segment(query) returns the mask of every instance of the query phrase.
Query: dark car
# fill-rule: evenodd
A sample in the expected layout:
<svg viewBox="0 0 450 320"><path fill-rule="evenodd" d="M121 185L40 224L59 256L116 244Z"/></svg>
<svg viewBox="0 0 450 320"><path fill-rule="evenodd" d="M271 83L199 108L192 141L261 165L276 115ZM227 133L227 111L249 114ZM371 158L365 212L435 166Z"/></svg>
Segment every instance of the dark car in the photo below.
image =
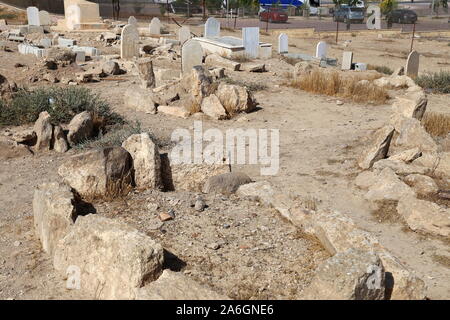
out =
<svg viewBox="0 0 450 320"><path fill-rule="evenodd" d="M352 23L363 23L364 21L365 8L355 7L343 6L338 8L334 9L333 15L333 19L336 23L337 21L347 23L349 22Z"/></svg>
<svg viewBox="0 0 450 320"><path fill-rule="evenodd" d="M402 24L415 23L417 20L417 15L414 11L406 9L396 9L387 15L387 19L392 23L398 23Z"/></svg>
<svg viewBox="0 0 450 320"><path fill-rule="evenodd" d="M264 9L264 11L260 12L259 17L260 21L268 21L269 23L276 22L287 22L288 18L288 15L286 11L280 8L267 8L269 9Z"/></svg>

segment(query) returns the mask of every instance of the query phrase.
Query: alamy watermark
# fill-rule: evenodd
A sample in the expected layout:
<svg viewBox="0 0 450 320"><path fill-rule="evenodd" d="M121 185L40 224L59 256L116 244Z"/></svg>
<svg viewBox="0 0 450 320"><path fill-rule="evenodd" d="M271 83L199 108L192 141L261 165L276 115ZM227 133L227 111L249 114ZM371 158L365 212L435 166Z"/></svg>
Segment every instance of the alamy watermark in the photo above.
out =
<svg viewBox="0 0 450 320"><path fill-rule="evenodd" d="M203 131L203 125L201 121L194 121L193 134L187 129L177 128L172 133L171 140L177 144L172 150L170 154L170 161L174 164L240 164L261 165L260 171L261 175L277 175L279 168L279 129L256 129L252 128L242 129L231 128L226 130L224 135L223 131L217 128L211 128Z"/></svg>

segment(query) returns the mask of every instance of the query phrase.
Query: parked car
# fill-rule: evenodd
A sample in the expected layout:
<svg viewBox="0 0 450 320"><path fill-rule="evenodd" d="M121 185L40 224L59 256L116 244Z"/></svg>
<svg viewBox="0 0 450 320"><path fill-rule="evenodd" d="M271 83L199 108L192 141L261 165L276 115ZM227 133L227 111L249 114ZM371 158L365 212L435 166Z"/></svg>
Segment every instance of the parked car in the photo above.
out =
<svg viewBox="0 0 450 320"><path fill-rule="evenodd" d="M259 17L260 21L268 21L269 23L276 22L287 22L288 18L288 15L286 11L280 8L268 8L259 13Z"/></svg>
<svg viewBox="0 0 450 320"><path fill-rule="evenodd" d="M347 22L354 23L364 23L364 19L365 9L363 8L357 7L344 6L337 8L334 10L334 14L333 19L336 23L336 21L347 23Z"/></svg>
<svg viewBox="0 0 450 320"><path fill-rule="evenodd" d="M417 15L414 11L406 9L397 9L395 10L394 10L388 14L387 15L387 19L392 23L398 23L402 24L415 23L417 20Z"/></svg>

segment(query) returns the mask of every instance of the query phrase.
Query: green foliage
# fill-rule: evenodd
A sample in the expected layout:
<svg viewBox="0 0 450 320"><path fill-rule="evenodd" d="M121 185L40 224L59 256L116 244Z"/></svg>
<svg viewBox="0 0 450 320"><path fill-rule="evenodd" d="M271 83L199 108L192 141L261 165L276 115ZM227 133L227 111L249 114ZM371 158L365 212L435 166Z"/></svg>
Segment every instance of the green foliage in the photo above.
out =
<svg viewBox="0 0 450 320"><path fill-rule="evenodd" d="M424 88L433 90L434 92L447 94L450 93L450 71L440 71L435 73L430 73L418 76L415 80L418 85Z"/></svg>
<svg viewBox="0 0 450 320"><path fill-rule="evenodd" d="M382 14L387 15L398 7L398 3L397 0L383 0L380 4L380 9Z"/></svg>
<svg viewBox="0 0 450 320"><path fill-rule="evenodd" d="M41 112L46 111L50 114L52 122L56 124L69 122L77 114L84 111L89 111L103 120L105 125L124 122L121 116L111 111L108 103L96 94L93 94L88 88L69 87L67 88L41 88L33 91L21 90L15 94L9 103L4 102L0 107L0 125L18 125L35 122Z"/></svg>

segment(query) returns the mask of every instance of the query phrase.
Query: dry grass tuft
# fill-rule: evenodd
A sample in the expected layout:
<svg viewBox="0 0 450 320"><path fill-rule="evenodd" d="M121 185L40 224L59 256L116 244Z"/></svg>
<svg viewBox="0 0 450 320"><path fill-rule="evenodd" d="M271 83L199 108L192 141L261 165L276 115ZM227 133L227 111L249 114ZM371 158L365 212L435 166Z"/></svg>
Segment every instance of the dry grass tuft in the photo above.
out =
<svg viewBox="0 0 450 320"><path fill-rule="evenodd" d="M398 201L389 200L386 200L382 201L377 201L378 208L376 210L372 211L372 215L376 218L378 222L385 223L400 223L404 224L404 220L402 216L399 215L396 208L397 208Z"/></svg>
<svg viewBox="0 0 450 320"><path fill-rule="evenodd" d="M370 82L380 76L363 74L356 76L355 75L346 77L342 76L337 71L329 72L324 72L320 70L315 70L308 74L305 74L290 82L289 86L293 87L317 94L323 94L331 96L336 96L353 100L355 102L362 103L385 104L389 97L386 89L376 86ZM359 80L368 80L369 83L360 83Z"/></svg>
<svg viewBox="0 0 450 320"><path fill-rule="evenodd" d="M245 55L238 55L240 56L232 57L231 60L232 60L239 63L244 63L253 61L252 59ZM230 59L229 57L228 59Z"/></svg>
<svg viewBox="0 0 450 320"><path fill-rule="evenodd" d="M426 112L422 120L422 124L426 130L429 134L435 137L441 136L445 136L450 133L450 115L441 113L431 112Z"/></svg>
<svg viewBox="0 0 450 320"><path fill-rule="evenodd" d="M186 103L186 110L192 115L196 113L201 112L201 105L194 99L189 99Z"/></svg>
<svg viewBox="0 0 450 320"><path fill-rule="evenodd" d="M434 254L432 257L433 261L434 261L448 268L450 268L450 257L448 256L438 255Z"/></svg>

